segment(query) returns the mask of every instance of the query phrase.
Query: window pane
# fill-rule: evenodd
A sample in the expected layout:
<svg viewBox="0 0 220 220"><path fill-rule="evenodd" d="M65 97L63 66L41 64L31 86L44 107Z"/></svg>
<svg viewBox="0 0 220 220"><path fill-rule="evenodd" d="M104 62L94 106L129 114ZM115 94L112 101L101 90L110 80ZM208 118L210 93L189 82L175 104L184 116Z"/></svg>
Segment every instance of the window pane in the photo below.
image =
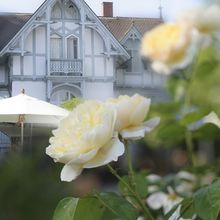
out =
<svg viewBox="0 0 220 220"><path fill-rule="evenodd" d="M127 51L131 57L128 61L127 59L127 62L126 65L127 63L126 68L126 72L132 72L132 51L131 50L127 50Z"/></svg>
<svg viewBox="0 0 220 220"><path fill-rule="evenodd" d="M75 5L70 2L66 4L65 9L65 18L68 19L79 19L79 14L78 10Z"/></svg>
<svg viewBox="0 0 220 220"><path fill-rule="evenodd" d="M50 47L51 58L52 58L56 59L61 58L61 38L51 38L50 43L51 44Z"/></svg>
<svg viewBox="0 0 220 220"><path fill-rule="evenodd" d="M67 55L68 59L77 59L78 57L78 39L73 37L71 37L67 39Z"/></svg>
<svg viewBox="0 0 220 220"><path fill-rule="evenodd" d="M51 17L54 18L58 18L56 19L61 18L61 10L58 4L54 5L54 6L52 10Z"/></svg>
<svg viewBox="0 0 220 220"><path fill-rule="evenodd" d="M138 50L133 50L132 53L133 57L132 58L132 68L133 72L141 72L142 65L141 64L141 59L140 54Z"/></svg>

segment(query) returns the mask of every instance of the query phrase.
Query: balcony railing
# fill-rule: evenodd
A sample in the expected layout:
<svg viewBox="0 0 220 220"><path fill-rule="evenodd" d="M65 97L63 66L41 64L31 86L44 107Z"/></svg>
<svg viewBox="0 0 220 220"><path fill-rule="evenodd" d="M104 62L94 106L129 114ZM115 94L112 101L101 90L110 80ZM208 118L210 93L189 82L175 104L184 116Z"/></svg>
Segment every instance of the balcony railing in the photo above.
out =
<svg viewBox="0 0 220 220"><path fill-rule="evenodd" d="M67 60L68 59L63 60L55 59L51 59L50 62L50 75L59 76L82 76L82 61L81 59Z"/></svg>

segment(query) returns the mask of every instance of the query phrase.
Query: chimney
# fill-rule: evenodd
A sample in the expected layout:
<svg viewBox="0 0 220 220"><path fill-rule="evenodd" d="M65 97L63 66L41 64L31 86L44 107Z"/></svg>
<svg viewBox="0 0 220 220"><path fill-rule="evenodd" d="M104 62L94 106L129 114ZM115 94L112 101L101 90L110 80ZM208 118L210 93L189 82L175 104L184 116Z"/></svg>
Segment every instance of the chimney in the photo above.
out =
<svg viewBox="0 0 220 220"><path fill-rule="evenodd" d="M113 2L103 2L103 16L106 17L113 17Z"/></svg>

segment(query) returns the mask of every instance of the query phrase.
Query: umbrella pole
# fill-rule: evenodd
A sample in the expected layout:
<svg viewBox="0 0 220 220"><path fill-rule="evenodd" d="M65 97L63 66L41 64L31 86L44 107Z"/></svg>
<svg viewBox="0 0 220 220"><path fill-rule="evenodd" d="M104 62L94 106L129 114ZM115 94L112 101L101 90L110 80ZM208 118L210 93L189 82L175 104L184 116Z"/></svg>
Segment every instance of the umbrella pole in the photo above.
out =
<svg viewBox="0 0 220 220"><path fill-rule="evenodd" d="M22 126L21 127L21 144L20 142L21 146L21 151L23 151L24 137L24 114L23 114L19 115L19 116L17 124L18 125Z"/></svg>
<svg viewBox="0 0 220 220"><path fill-rule="evenodd" d="M23 150L24 136L24 123L25 122L21 121L21 148L23 152Z"/></svg>

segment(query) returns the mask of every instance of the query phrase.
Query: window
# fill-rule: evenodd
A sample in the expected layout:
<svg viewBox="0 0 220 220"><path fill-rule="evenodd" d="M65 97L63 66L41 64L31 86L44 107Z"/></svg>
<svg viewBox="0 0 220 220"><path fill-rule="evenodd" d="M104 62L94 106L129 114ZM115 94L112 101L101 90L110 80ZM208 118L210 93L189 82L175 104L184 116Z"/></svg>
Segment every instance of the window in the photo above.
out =
<svg viewBox="0 0 220 220"><path fill-rule="evenodd" d="M66 19L78 19L76 20L80 19L79 12L75 5L70 1L68 2L67 2L65 6L64 17Z"/></svg>
<svg viewBox="0 0 220 220"><path fill-rule="evenodd" d="M61 37L57 35L53 35L52 37L51 35L50 44L50 50L51 58L53 59L57 59L61 58L62 52L62 41Z"/></svg>
<svg viewBox="0 0 220 220"><path fill-rule="evenodd" d="M62 104L63 102L71 99L75 97L73 93L70 92L72 91L64 90L60 90L54 93L53 94L51 97L51 103L58 105Z"/></svg>
<svg viewBox="0 0 220 220"><path fill-rule="evenodd" d="M133 50L129 49L131 50L127 50L127 51L131 57L127 62L126 71L127 72L140 72L141 70L141 66L142 66L141 62L141 58L138 50L133 49L135 50Z"/></svg>
<svg viewBox="0 0 220 220"><path fill-rule="evenodd" d="M78 38L77 38L73 36L72 36L68 38L67 39L67 58L70 59L77 59L78 57Z"/></svg>
<svg viewBox="0 0 220 220"><path fill-rule="evenodd" d="M59 3L56 3L53 7L51 14L51 17L56 19L60 19L62 16L61 8L60 7Z"/></svg>
<svg viewBox="0 0 220 220"><path fill-rule="evenodd" d="M130 55L130 59L127 61L126 66L126 72L132 72L132 51L131 50L127 50L128 54Z"/></svg>

